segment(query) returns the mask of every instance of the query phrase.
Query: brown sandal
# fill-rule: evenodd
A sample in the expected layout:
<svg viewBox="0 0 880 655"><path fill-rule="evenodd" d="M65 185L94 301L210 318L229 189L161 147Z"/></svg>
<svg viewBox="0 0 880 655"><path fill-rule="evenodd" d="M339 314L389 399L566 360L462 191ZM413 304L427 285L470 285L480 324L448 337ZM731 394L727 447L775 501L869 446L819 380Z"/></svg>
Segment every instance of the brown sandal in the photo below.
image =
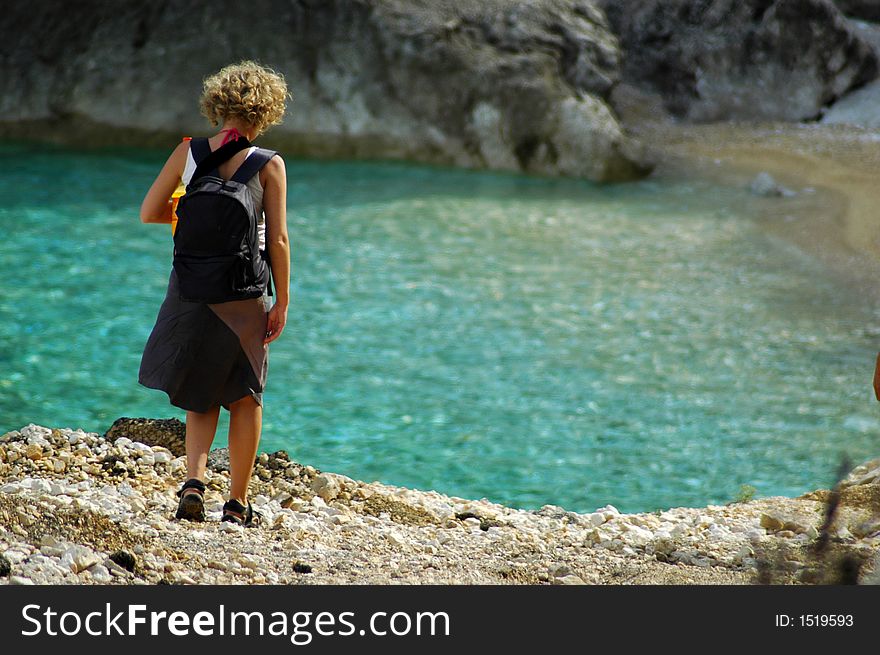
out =
<svg viewBox="0 0 880 655"><path fill-rule="evenodd" d="M204 494L206 487L202 481L196 478L191 478L185 482L177 494L180 499L175 518L201 522L205 521Z"/></svg>
<svg viewBox="0 0 880 655"><path fill-rule="evenodd" d="M229 500L224 504L221 522L231 522L244 527L254 527L257 523L260 515L252 509L251 503L249 501L246 507L234 498Z"/></svg>

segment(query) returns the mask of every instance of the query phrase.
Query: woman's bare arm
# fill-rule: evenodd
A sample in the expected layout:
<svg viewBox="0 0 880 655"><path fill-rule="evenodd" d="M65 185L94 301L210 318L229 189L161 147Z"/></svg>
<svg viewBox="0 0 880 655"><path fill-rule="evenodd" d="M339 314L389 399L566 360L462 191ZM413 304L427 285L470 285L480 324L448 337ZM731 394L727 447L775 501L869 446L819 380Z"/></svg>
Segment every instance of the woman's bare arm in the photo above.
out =
<svg viewBox="0 0 880 655"><path fill-rule="evenodd" d="M268 320L267 333L264 343L268 344L280 335L286 324L289 301L290 271L290 252L286 213L286 198L287 192L285 163L279 154L269 161L261 172L265 177L264 181L263 208L266 219L266 243L270 260L274 284L275 302L269 313Z"/></svg>
<svg viewBox="0 0 880 655"><path fill-rule="evenodd" d="M171 154L151 186L143 200L140 210L140 220L144 223L172 223L171 212L172 208L171 197L178 185L185 166L189 146L187 141L182 141Z"/></svg>

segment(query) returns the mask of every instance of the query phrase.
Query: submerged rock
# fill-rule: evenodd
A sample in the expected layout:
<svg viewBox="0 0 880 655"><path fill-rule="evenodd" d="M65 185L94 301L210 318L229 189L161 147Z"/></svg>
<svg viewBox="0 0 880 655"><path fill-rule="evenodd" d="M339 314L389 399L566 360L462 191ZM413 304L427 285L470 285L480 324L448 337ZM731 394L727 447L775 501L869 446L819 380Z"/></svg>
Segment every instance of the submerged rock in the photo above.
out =
<svg viewBox="0 0 880 655"><path fill-rule="evenodd" d="M622 77L625 82L660 94L667 110L677 117L693 121L742 120L802 120L818 118L826 105L878 76L878 58L870 45L834 5L824 0L600 0L621 43L623 64Z"/></svg>
<svg viewBox="0 0 880 655"><path fill-rule="evenodd" d="M796 192L781 185L767 172L760 172L751 182L749 188L752 194L764 197L788 197L796 195Z"/></svg>
<svg viewBox="0 0 880 655"><path fill-rule="evenodd" d="M604 101L618 79L619 49L604 16L593 0L533 0L336 0L265 3L261 12L246 4L229 4L219 14L211 4L116 2L93 0L78 4L77 21L64 20L52 5L10 5L0 16L0 69L8 73L0 78L0 133L65 138L64 133L91 141L172 144L180 132L199 135L209 129L196 108L202 77L235 60L252 57L284 73L294 98L285 123L269 133L270 145L292 155L397 158L456 165L615 180L639 177L651 169L641 148L627 137Z"/></svg>

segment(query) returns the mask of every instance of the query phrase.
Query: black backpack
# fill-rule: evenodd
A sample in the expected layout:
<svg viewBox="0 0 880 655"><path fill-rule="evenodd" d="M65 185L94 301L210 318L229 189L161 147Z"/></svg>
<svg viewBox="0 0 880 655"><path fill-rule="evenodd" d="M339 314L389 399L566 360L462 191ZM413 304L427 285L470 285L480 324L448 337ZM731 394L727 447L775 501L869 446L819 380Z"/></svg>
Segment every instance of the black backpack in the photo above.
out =
<svg viewBox="0 0 880 655"><path fill-rule="evenodd" d="M220 177L217 167L239 151L252 146L246 138L232 140L212 153L207 138L194 139L189 143L197 167L177 207L178 222L174 235L173 268L178 278L180 299L186 301L216 303L260 297L268 288L271 296L269 261L266 252L259 249L257 225L259 220L247 182L278 152L259 147L248 156L229 181Z"/></svg>

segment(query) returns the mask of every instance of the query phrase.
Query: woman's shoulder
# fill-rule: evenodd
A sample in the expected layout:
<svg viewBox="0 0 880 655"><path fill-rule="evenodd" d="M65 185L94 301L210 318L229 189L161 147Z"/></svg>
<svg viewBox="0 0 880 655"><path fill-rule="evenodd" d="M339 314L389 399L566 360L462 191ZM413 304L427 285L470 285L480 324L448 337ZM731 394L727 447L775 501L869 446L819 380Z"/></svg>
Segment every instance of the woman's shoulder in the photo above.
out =
<svg viewBox="0 0 880 655"><path fill-rule="evenodd" d="M177 144L177 145L167 158L163 171L172 171L179 176L182 174L186 166L189 149L189 145L188 141L184 140Z"/></svg>
<svg viewBox="0 0 880 655"><path fill-rule="evenodd" d="M281 164L282 166L284 162L282 155L277 151L272 150L268 150L269 153L274 153L271 158L269 163L273 163L276 165Z"/></svg>
<svg viewBox="0 0 880 655"><path fill-rule="evenodd" d="M174 160L181 165L181 169L185 161L190 154L190 147L191 139L188 137L184 137L176 146L171 155L170 158Z"/></svg>
<svg viewBox="0 0 880 655"><path fill-rule="evenodd" d="M259 177L264 188L269 181L280 181L286 177L286 172L285 163L281 155L276 152L261 169Z"/></svg>
<svg viewBox="0 0 880 655"><path fill-rule="evenodd" d="M192 138L187 136L182 138L175 148L175 153L182 152L184 153L189 152Z"/></svg>
<svg viewBox="0 0 880 655"><path fill-rule="evenodd" d="M285 170L285 163L281 155L276 152L269 160L266 164L264 168L268 171L273 172L277 174L283 174Z"/></svg>

